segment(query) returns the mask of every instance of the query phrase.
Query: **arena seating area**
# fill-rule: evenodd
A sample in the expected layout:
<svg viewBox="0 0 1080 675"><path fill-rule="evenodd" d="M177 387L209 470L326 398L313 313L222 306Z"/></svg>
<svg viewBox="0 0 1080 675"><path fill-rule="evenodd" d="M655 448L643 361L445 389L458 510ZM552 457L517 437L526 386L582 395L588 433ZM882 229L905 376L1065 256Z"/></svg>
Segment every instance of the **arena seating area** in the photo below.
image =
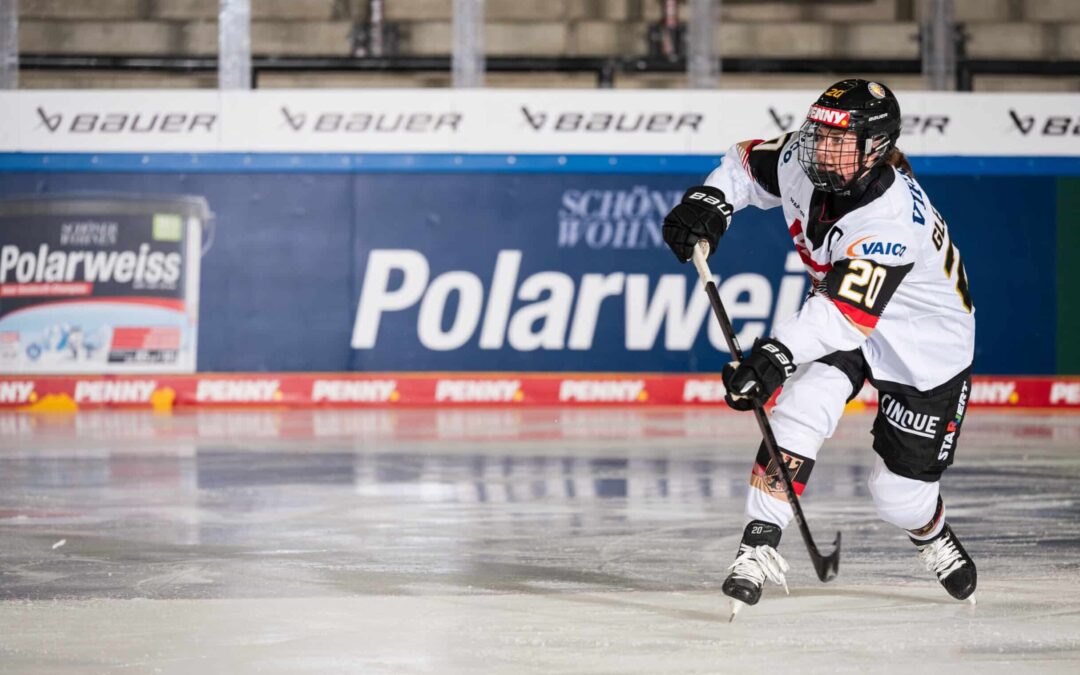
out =
<svg viewBox="0 0 1080 675"><path fill-rule="evenodd" d="M722 57L853 58L917 58L921 0L722 0L722 22L715 34L716 45ZM20 0L20 50L25 54L208 56L217 53L217 0ZM553 56L644 55L648 50L647 31L662 15L659 0L486 0L486 52L493 56ZM966 51L973 58L1080 60L1080 0L955 0L956 16L967 36ZM368 0L252 0L252 46L254 55L350 56L353 27L367 22ZM451 53L451 0L385 0L385 20L400 31L400 55L445 55ZM157 73L108 71L26 70L21 75L21 87L215 87L215 73L161 75ZM450 82L448 73L272 73L259 78L259 87L445 86ZM975 90L1080 91L1080 76L978 76ZM595 87L597 77L587 73L490 73L487 86ZM724 74L721 86L743 88L798 86L805 81L819 84L817 75ZM684 78L651 74L618 77L616 87L683 86ZM899 88L921 87L922 78L914 75L889 78Z"/></svg>

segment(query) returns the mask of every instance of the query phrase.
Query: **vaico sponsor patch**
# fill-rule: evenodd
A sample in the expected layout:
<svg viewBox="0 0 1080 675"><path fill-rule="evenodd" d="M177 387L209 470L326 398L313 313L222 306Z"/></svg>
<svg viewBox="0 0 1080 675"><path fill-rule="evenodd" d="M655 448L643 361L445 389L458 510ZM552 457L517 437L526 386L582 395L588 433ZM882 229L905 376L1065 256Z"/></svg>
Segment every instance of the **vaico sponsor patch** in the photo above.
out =
<svg viewBox="0 0 1080 675"><path fill-rule="evenodd" d="M846 253L849 257L870 256L876 255L881 256L893 256L902 257L907 249L906 245L896 242L883 242L875 240L873 236L871 235L860 238L847 247Z"/></svg>
<svg viewBox="0 0 1080 675"><path fill-rule="evenodd" d="M838 128L848 128L850 124L850 112L817 105L812 105L808 113L807 119Z"/></svg>

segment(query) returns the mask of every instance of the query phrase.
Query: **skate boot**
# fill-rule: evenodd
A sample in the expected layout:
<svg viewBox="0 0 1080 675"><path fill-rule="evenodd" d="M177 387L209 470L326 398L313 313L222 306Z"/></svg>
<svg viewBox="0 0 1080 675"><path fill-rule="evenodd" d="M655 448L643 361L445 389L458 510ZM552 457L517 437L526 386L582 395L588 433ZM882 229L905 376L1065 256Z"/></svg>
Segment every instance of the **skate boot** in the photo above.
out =
<svg viewBox="0 0 1080 675"><path fill-rule="evenodd" d="M754 520L747 524L735 561L729 568L731 572L722 586L722 592L732 599L731 621L743 606L756 604L760 598L763 585L766 579L784 587L785 592L789 592L784 575L789 566L776 550L781 537L781 528L775 524Z"/></svg>
<svg viewBox="0 0 1080 675"><path fill-rule="evenodd" d="M928 541L920 541L912 539L919 551L919 556L929 570L936 574L941 584L950 595L959 600L970 599L971 604L975 603L973 595L976 588L977 578L976 566L946 522L940 534Z"/></svg>

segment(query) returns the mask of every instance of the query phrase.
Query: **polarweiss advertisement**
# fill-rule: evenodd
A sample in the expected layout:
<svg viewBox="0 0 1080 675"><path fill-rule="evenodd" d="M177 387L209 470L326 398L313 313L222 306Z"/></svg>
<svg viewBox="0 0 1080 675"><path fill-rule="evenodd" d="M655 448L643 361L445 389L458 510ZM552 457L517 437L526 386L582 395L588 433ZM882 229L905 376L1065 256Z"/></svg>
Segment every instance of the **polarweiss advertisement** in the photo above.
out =
<svg viewBox="0 0 1080 675"><path fill-rule="evenodd" d="M203 200L121 195L56 194L0 200L0 373L96 373L191 372L195 370L199 287L199 243L207 209Z"/></svg>
<svg viewBox="0 0 1080 675"><path fill-rule="evenodd" d="M477 364L485 368L520 370L692 370L719 367L729 357L705 296L690 266L680 264L662 242L662 219L683 194L679 181L597 177L565 181L524 177L507 181L482 202L462 184L470 180L446 177L409 199L421 218L407 218L405 230L387 231L374 224L392 215L376 206L368 226L362 225L364 245L358 249L359 293L351 340L355 368L407 369L418 361L437 368ZM769 326L797 309L807 291L806 276L795 252L782 249L784 227L761 227L759 213L733 228L729 252L715 263L720 290L743 345L765 335ZM390 190L377 179L360 192Z"/></svg>
<svg viewBox="0 0 1080 675"><path fill-rule="evenodd" d="M688 186L701 183L701 174L446 172L315 173L311 172L60 172L9 174L0 183L0 196L34 192L198 195L214 208L213 233L196 271L197 238L183 240L196 249L184 262L184 312L171 312L177 323L96 318L93 326L68 313L18 336L22 350L34 339L61 355L80 353L48 326L80 326L83 348L96 359L120 358L115 329L183 324L197 333L198 371L401 371L718 372L729 358L692 265L679 263L661 240L662 219ZM1055 373L1057 295L1057 179L1040 176L926 176L920 182L942 214L964 262L977 314L975 373ZM737 212L710 265L744 348L800 306L810 286L780 212L750 208ZM62 219L41 232L24 224L18 239L6 239L6 285L43 282L71 268L73 281L89 283L87 262L106 256L99 233L72 249L60 271ZM169 227L154 234L154 212L145 214L140 235L116 240L113 274L160 271L151 256L181 249ZM115 367L160 369L172 366L147 345L161 344L166 332L125 332L145 353ZM88 297L52 298L82 301L48 306L51 310L105 307ZM95 291L123 298L127 288L102 286L95 276ZM1023 236L993 223L1024 223ZM1003 251L1009 252L1009 274L1001 274ZM1001 200L1002 194L1024 194L1024 199ZM165 292L160 288L139 289L136 294ZM109 324L112 344L100 327ZM15 300L3 297L5 313Z"/></svg>
<svg viewBox="0 0 1080 675"><path fill-rule="evenodd" d="M0 93L0 198L33 197L47 206L3 218L0 246L0 367L5 372L151 372L198 371L507 371L716 373L729 358L693 269L677 261L661 240L662 219L689 186L699 185L731 143L796 129L817 92L547 91L265 91L255 92L94 92L26 91ZM1080 135L1074 95L902 93L903 125L900 143L961 254L978 316L974 370L979 374L1076 372L1075 219ZM710 264L744 349L800 306L809 286L780 212L739 211ZM107 204L143 204L132 211L57 211L48 204L66 195L104 195ZM157 202L197 200L214 210L214 237L199 249L200 217Z"/></svg>

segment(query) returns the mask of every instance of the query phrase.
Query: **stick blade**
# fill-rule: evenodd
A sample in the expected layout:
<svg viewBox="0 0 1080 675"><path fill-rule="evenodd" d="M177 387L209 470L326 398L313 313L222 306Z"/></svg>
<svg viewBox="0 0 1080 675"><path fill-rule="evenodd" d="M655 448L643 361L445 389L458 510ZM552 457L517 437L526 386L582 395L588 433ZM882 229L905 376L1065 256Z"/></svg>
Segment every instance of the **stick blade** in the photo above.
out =
<svg viewBox="0 0 1080 675"><path fill-rule="evenodd" d="M837 532L834 542L834 549L832 553L826 556L816 555L812 556L815 569L818 577L821 582L828 582L838 575L839 560L840 556L841 533Z"/></svg>

